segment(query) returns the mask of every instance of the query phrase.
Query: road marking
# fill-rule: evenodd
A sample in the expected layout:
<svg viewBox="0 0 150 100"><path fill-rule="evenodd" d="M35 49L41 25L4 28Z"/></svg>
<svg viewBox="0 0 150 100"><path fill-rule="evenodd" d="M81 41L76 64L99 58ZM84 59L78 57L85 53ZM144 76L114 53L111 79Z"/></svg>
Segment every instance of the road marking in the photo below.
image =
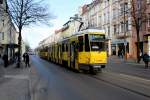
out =
<svg viewBox="0 0 150 100"><path fill-rule="evenodd" d="M28 79L30 78L26 75L4 75L4 78L8 78L21 79Z"/></svg>
<svg viewBox="0 0 150 100"><path fill-rule="evenodd" d="M137 65L144 65L146 64L135 63L130 62L132 63L129 62L126 62L126 64Z"/></svg>
<svg viewBox="0 0 150 100"><path fill-rule="evenodd" d="M119 74L120 76L132 79L137 80L148 82L150 82L150 80L148 79L143 78L131 75L123 74Z"/></svg>
<svg viewBox="0 0 150 100"><path fill-rule="evenodd" d="M106 71L102 71L107 74L111 74L119 77L118 75L119 75L125 78L133 79L147 82L150 82L150 80L145 78L140 77L132 75L130 75L119 73L115 72L117 73L110 71L108 71L104 70Z"/></svg>

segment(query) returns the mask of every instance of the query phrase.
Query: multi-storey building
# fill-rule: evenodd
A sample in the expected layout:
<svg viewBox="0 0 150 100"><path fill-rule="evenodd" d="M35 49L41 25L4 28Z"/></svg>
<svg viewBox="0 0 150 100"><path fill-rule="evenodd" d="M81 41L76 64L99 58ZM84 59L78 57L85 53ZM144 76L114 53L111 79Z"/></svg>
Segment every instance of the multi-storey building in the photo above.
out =
<svg viewBox="0 0 150 100"><path fill-rule="evenodd" d="M93 2L89 4L85 4L85 5L81 7L82 11L80 15L81 17L82 15L82 19L84 23L84 27L81 29L91 28L104 29L106 33L106 37L108 40L107 46L108 54L111 55L111 37L112 37L110 33L111 31L111 4L109 3L112 3L108 0L94 0Z"/></svg>
<svg viewBox="0 0 150 100"><path fill-rule="evenodd" d="M123 51L124 55L127 54L128 58L131 53L132 55L132 49L128 49L131 48L132 48L132 40L131 35L132 37L131 27L131 23L130 25L131 20L129 8L129 0L112 0L111 6L112 6L111 10L112 14L111 25L112 31L111 29L112 39L112 54L114 55L118 55L120 51L124 50Z"/></svg>
<svg viewBox="0 0 150 100"><path fill-rule="evenodd" d="M112 16L111 18L112 14L111 8L112 4L111 0L101 0L101 2L102 6L101 4L102 8L101 12L102 14L102 20L101 18L102 22L101 20L102 24L102 29L104 29L106 33L107 38L106 36L107 40L108 38L108 43L107 50L109 55L111 55L111 50L112 52L111 48L112 34L111 35L112 29L111 24Z"/></svg>
<svg viewBox="0 0 150 100"><path fill-rule="evenodd" d="M127 58L137 59L137 34L134 23L133 13L138 14L140 13L142 9L140 8L145 7L146 7L145 11L142 12L144 12L146 16L141 27L140 26L139 37L140 37L139 42L139 48L141 52L149 52L149 56L150 54L150 0L93 0L90 4L86 4L79 8L79 17L81 17L84 24L82 28L82 30L88 28L94 28L103 29L105 30L108 41L107 49L109 55L118 55L120 51L123 51L123 53L126 57ZM65 37L69 36L78 31L80 23L81 22L79 22L75 20L71 20L64 24L64 25L61 30L61 32L55 32L61 37ZM134 12L132 11L133 6L131 1L134 1L134 8L138 10Z"/></svg>
<svg viewBox="0 0 150 100"><path fill-rule="evenodd" d="M136 51L137 45L137 41L136 32L135 28L133 24L133 20L134 20L131 13L132 11L132 7L131 0L94 0L92 3L84 5L82 8L82 12L81 14L84 24L85 22L84 28L94 27L95 28L104 29L106 33L108 40L108 54L111 55L111 54L116 55L121 51L123 51L124 55L126 55L127 58L137 58L137 49ZM140 30L140 35L139 33L140 39L140 51L144 52L143 47L144 46L143 41L143 33L150 33L148 32L149 28L149 21L147 21L147 26L145 31L144 26L143 24L141 28L143 31ZM138 2L142 0L133 0L135 2L135 7L143 6L146 4L144 3ZM149 0L146 1L148 2L147 5L147 16L149 16L149 9L148 11L149 4ZM145 36L147 39L148 41L148 35L146 34ZM149 48L147 43L145 46Z"/></svg>
<svg viewBox="0 0 150 100"><path fill-rule="evenodd" d="M144 24L145 26L144 39L144 45L145 51L147 51L150 56L150 0L146 0L146 11L145 11L147 16L147 20Z"/></svg>
<svg viewBox="0 0 150 100"><path fill-rule="evenodd" d="M11 61L13 60L15 53L16 51L17 53L18 44L17 46L18 42L18 35L19 35L13 23L12 22L12 21L9 14L7 13L7 9L8 10L6 6L7 4L6 5L6 0L0 0L0 54L3 55L4 53L8 55L8 60ZM25 45L23 41L22 42L22 53L25 52Z"/></svg>

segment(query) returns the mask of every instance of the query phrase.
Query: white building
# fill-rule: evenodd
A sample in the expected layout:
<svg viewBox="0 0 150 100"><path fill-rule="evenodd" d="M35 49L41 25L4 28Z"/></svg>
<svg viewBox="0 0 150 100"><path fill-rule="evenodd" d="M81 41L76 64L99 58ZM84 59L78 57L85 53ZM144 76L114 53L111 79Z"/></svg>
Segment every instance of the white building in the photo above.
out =
<svg viewBox="0 0 150 100"><path fill-rule="evenodd" d="M0 54L3 55L4 53L8 55L8 59L9 61L13 60L15 52L19 51L17 50L18 46L18 35L19 35L16 29L16 28L12 22L12 21L9 14L5 12L7 11L5 10L9 10L7 9L6 8L6 0L0 0ZM24 52L25 50L25 45L23 41L22 42L22 50L20 51Z"/></svg>

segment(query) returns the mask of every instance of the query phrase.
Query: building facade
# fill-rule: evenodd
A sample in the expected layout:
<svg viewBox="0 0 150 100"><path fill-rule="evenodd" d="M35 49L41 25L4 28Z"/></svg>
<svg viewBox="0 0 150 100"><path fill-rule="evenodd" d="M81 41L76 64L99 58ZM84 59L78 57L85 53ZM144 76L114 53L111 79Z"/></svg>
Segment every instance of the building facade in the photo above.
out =
<svg viewBox="0 0 150 100"><path fill-rule="evenodd" d="M8 59L11 63L14 60L15 54L18 50L18 39L19 33L17 32L16 28L13 23L11 17L10 19L10 15L6 12L8 10L6 6L7 4L6 5L6 0L0 0L0 53L1 55L6 54L8 55ZM23 54L25 51L25 45L23 41L22 42L22 48L21 50Z"/></svg>
<svg viewBox="0 0 150 100"><path fill-rule="evenodd" d="M143 47L144 49L145 47L144 52L148 52L149 56L150 54L150 0L146 0L146 10L147 20L144 25L145 27L146 25L144 35L144 47Z"/></svg>
<svg viewBox="0 0 150 100"><path fill-rule="evenodd" d="M101 29L105 30L107 41L108 39L107 46L108 54L111 55L119 55L122 50L126 59L133 59L137 60L137 52L138 54L137 48L139 43L139 51L143 53L146 52L150 54L150 0L93 0L90 4L86 4L80 7L79 8L78 16L79 20L80 18L83 20L78 21L74 19L75 20L70 20L64 24L61 30L59 30L55 33L56 37L60 37L64 38L69 36L77 32L81 23L80 22L84 23L81 29L82 30L89 28L92 28ZM138 44L137 37L137 31L135 26L136 22L138 23L139 27L139 42ZM136 15L137 16L136 20L138 21L134 22L134 15ZM145 18L144 20L142 19Z"/></svg>
<svg viewBox="0 0 150 100"><path fill-rule="evenodd" d="M149 7L150 5L149 0L94 0L93 2L89 4L85 4L85 5L79 8L83 9L80 11L82 12L81 15L82 18L84 23L85 23L84 28L95 27L93 28L103 29L105 30L108 41L108 54L111 55L119 55L119 51L123 51L125 58L137 59L137 34L135 29L133 13L132 8L135 7L134 8L138 10L133 12L136 14L140 14L144 7L146 6L146 9L145 9L147 17L147 20L144 21L141 27L139 27L140 29L139 35L140 39L139 47L140 51L145 52L149 52L150 55L150 47L148 43L149 39L149 31L150 33L149 24L150 17L149 12ZM133 2L134 2L134 6L133 6ZM144 49L145 47L146 49L146 50ZM140 10L139 8L140 6Z"/></svg>

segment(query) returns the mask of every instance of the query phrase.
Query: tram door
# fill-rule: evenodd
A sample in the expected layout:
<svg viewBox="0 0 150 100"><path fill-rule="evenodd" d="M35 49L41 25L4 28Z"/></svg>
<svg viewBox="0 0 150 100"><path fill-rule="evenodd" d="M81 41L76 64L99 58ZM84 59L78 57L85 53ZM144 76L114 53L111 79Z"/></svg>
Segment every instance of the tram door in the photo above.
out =
<svg viewBox="0 0 150 100"><path fill-rule="evenodd" d="M70 45L70 54L71 60L70 58L71 64L70 62L71 66L71 67L75 68L75 42L72 42Z"/></svg>

